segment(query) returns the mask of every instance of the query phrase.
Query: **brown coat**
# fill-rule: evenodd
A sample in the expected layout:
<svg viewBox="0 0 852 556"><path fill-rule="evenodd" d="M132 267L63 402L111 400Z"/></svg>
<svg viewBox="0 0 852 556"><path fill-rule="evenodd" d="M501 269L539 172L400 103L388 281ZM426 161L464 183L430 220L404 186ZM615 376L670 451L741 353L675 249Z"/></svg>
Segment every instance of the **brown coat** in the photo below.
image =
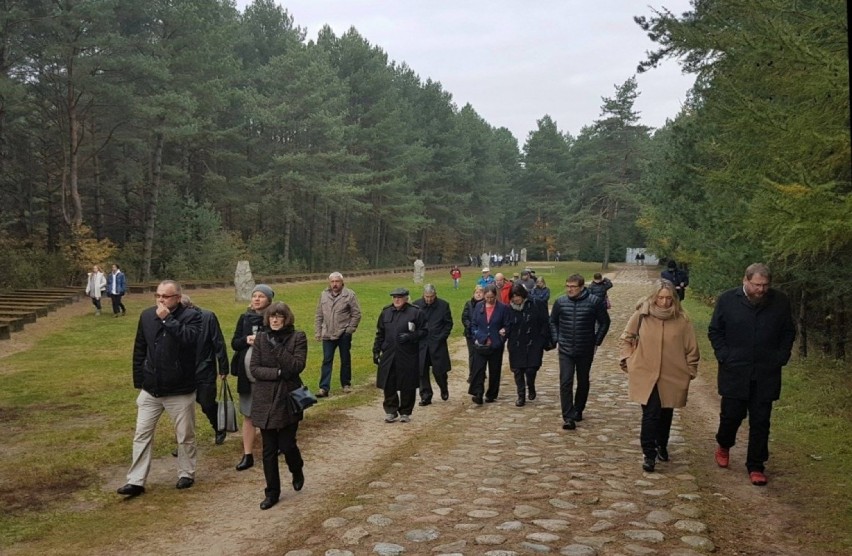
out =
<svg viewBox="0 0 852 556"><path fill-rule="evenodd" d="M625 362L628 375L628 391L630 400L642 404L646 404L655 385L657 385L662 407L667 408L677 408L686 406L689 383L696 376L700 355L692 323L683 317L675 319L663 320L648 314L642 314L638 309L631 317L619 341L621 350L620 359ZM633 348L638 328L638 345Z"/></svg>
<svg viewBox="0 0 852 556"><path fill-rule="evenodd" d="M307 341L304 331L293 331L292 327L279 334L270 331L258 333L253 347L250 365L252 375L257 379L252 386L252 404L251 417L254 425L262 429L279 429L301 420L303 416L302 412L292 413L288 398L290 392L303 385L299 375L305 367L307 354Z"/></svg>

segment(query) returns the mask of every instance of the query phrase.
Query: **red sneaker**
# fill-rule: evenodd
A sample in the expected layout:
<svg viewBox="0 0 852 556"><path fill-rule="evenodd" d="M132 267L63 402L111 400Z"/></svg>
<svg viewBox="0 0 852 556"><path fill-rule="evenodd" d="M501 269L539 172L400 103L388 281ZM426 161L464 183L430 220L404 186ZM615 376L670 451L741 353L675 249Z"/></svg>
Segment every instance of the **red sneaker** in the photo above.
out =
<svg viewBox="0 0 852 556"><path fill-rule="evenodd" d="M763 472L759 471L753 471L749 473L749 476L752 484L756 486L764 486L768 483L767 478Z"/></svg>
<svg viewBox="0 0 852 556"><path fill-rule="evenodd" d="M727 468L729 464L729 449L718 446L714 454L715 460L718 466L723 468Z"/></svg>

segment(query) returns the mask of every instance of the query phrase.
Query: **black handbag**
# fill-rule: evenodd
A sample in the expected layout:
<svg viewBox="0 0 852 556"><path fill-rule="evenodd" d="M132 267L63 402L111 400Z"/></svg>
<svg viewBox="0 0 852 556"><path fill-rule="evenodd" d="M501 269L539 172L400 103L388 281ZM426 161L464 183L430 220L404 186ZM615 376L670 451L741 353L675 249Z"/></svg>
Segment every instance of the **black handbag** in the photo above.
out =
<svg viewBox="0 0 852 556"><path fill-rule="evenodd" d="M304 411L318 402L316 397L308 388L308 387L304 385L288 393L293 404L293 408L298 412Z"/></svg>
<svg viewBox="0 0 852 556"><path fill-rule="evenodd" d="M217 431L222 432L238 432L238 426L237 422L236 409L230 389L227 380L221 380L222 384L220 390L217 411Z"/></svg>
<svg viewBox="0 0 852 556"><path fill-rule="evenodd" d="M490 355L494 352L494 348L490 345L484 344L474 344L474 348L475 352L482 356L486 356Z"/></svg>

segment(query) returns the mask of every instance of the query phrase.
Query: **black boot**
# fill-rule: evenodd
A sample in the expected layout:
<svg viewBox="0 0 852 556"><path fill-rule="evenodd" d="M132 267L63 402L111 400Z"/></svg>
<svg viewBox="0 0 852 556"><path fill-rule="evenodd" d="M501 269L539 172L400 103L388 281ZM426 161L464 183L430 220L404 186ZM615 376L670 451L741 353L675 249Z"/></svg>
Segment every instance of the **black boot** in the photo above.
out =
<svg viewBox="0 0 852 556"><path fill-rule="evenodd" d="M244 455L240 462L236 465L236 470L240 471L248 469L253 467L254 463L253 454L244 454Z"/></svg>
<svg viewBox="0 0 852 556"><path fill-rule="evenodd" d="M302 469L297 472L293 473L292 483L294 490L299 491L303 488L305 479Z"/></svg>
<svg viewBox="0 0 852 556"><path fill-rule="evenodd" d="M528 381L528 390L529 394L528 395L530 401L535 400L536 396L536 391L534 383L532 381Z"/></svg>
<svg viewBox="0 0 852 556"><path fill-rule="evenodd" d="M642 466L643 470L650 473L655 471L656 458L652 456L645 456L643 462Z"/></svg>
<svg viewBox="0 0 852 556"><path fill-rule="evenodd" d="M517 399L515 403L516 407L521 407L525 405L525 389L522 385L517 388Z"/></svg>

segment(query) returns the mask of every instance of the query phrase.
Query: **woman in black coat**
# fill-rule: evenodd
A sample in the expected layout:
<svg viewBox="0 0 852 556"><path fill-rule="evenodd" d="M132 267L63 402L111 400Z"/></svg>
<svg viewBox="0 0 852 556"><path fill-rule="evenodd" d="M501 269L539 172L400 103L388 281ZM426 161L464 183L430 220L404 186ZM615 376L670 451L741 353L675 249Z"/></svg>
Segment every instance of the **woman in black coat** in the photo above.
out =
<svg viewBox="0 0 852 556"><path fill-rule="evenodd" d="M546 302L529 298L526 288L519 284L512 286L510 302L511 325L507 339L510 367L514 376L518 396L515 405L520 407L525 405L527 389L530 401L536 398L535 382L538 371L542 364L544 350L553 348L550 338L549 317Z"/></svg>
<svg viewBox="0 0 852 556"><path fill-rule="evenodd" d="M493 284L485 286L483 301L474 306L471 329L473 334L475 352L470 380L469 392L474 403L483 404L483 392L486 402L491 403L498 397L505 340L511 327L509 310L508 306L498 301L497 287ZM487 391L485 388L486 366L488 370L488 384Z"/></svg>
<svg viewBox="0 0 852 556"><path fill-rule="evenodd" d="M377 380L377 387L383 389L384 393L383 407L386 415L385 421L389 423L396 421L409 422L420 381L419 354L419 342L426 337L428 332L424 315L418 308L408 302L409 292L404 288L397 288L391 292L392 304L385 306L379 316L373 350L373 362L378 365Z"/></svg>
<svg viewBox="0 0 852 556"><path fill-rule="evenodd" d="M298 492L304 485L303 462L296 438L299 422L303 417L302 411L297 411L289 397L289 393L303 385L299 375L306 366L307 342L305 332L294 330L294 315L286 304L278 302L271 305L265 310L264 323L267 331L257 335L251 357L250 370L255 380L253 387L251 417L254 425L260 427L263 444L263 465L266 482L265 497L259 506L263 510L270 508L277 503L281 491L278 460L279 453L284 455L285 461L292 476L292 486Z"/></svg>
<svg viewBox="0 0 852 556"><path fill-rule="evenodd" d="M256 433L251 417L252 393L252 384L246 372L246 357L254 343L257 333L263 330L263 313L273 300L274 292L270 287L264 284L259 284L252 290L250 305L244 314L240 316L236 325L231 343L234 353L231 363L231 374L238 377L237 386L239 397L240 412L244 416L242 436L243 444L243 457L236 467L238 471L249 469L254 465L253 450Z"/></svg>

